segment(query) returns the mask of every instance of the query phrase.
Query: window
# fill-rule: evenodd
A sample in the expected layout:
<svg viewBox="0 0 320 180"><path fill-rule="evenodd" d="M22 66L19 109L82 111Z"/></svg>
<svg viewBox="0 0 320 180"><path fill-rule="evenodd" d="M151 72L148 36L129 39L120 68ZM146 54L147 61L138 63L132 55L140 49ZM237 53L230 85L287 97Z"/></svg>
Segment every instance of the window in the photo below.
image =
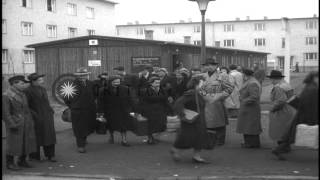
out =
<svg viewBox="0 0 320 180"><path fill-rule="evenodd" d="M21 5L22 7L31 8L32 7L31 4L31 0L21 0Z"/></svg>
<svg viewBox="0 0 320 180"><path fill-rule="evenodd" d="M21 23L22 29L22 35L27 36L32 36L33 34L33 29L32 31L33 27L33 24L29 22L23 22Z"/></svg>
<svg viewBox="0 0 320 180"><path fill-rule="evenodd" d="M220 47L220 41L215 41L215 47Z"/></svg>
<svg viewBox="0 0 320 180"><path fill-rule="evenodd" d="M313 61L318 59L318 53L304 53L304 57L306 61L307 60Z"/></svg>
<svg viewBox="0 0 320 180"><path fill-rule="evenodd" d="M95 30L91 29L88 29L87 31L89 36L95 35Z"/></svg>
<svg viewBox="0 0 320 180"><path fill-rule="evenodd" d="M165 33L168 34L173 34L174 32L174 27L165 27Z"/></svg>
<svg viewBox="0 0 320 180"><path fill-rule="evenodd" d="M256 38L255 40L254 38L255 46L265 46L265 38Z"/></svg>
<svg viewBox="0 0 320 180"><path fill-rule="evenodd" d="M184 36L184 43L189 44L191 43L191 36Z"/></svg>
<svg viewBox="0 0 320 180"><path fill-rule="evenodd" d="M145 30L145 28L139 27L137 29L137 35L143 35Z"/></svg>
<svg viewBox="0 0 320 180"><path fill-rule="evenodd" d="M317 42L317 38L315 37L306 37L306 45L315 45L317 44L316 40Z"/></svg>
<svg viewBox="0 0 320 180"><path fill-rule="evenodd" d="M282 38L282 48L285 48L285 38Z"/></svg>
<svg viewBox="0 0 320 180"><path fill-rule="evenodd" d="M77 34L77 29L75 28L69 27L68 30L69 38L72 38L76 36Z"/></svg>
<svg viewBox="0 0 320 180"><path fill-rule="evenodd" d="M8 61L8 49L2 49L2 63L7 63Z"/></svg>
<svg viewBox="0 0 320 180"><path fill-rule="evenodd" d="M56 10L56 0L47 0L47 10L51 12L55 12Z"/></svg>
<svg viewBox="0 0 320 180"><path fill-rule="evenodd" d="M199 40L193 41L194 43L194 45L201 45L201 41Z"/></svg>
<svg viewBox="0 0 320 180"><path fill-rule="evenodd" d="M255 31L264 31L265 29L265 24L263 23L255 23L254 26Z"/></svg>
<svg viewBox="0 0 320 180"><path fill-rule="evenodd" d="M68 3L67 5L68 13L69 15L73 15L76 16L77 14L77 5L76 4Z"/></svg>
<svg viewBox="0 0 320 180"><path fill-rule="evenodd" d="M234 31L234 25L232 24L225 24L224 27L224 32L229 32Z"/></svg>
<svg viewBox="0 0 320 180"><path fill-rule="evenodd" d="M2 19L2 34L6 34L7 32L7 24L5 19Z"/></svg>
<svg viewBox="0 0 320 180"><path fill-rule="evenodd" d="M55 25L47 25L47 37L52 38L57 38L57 26Z"/></svg>
<svg viewBox="0 0 320 180"><path fill-rule="evenodd" d="M198 26L194 26L194 32L196 33L201 32L201 28L200 25L196 25Z"/></svg>
<svg viewBox="0 0 320 180"><path fill-rule="evenodd" d="M234 47L234 40L232 39L230 40L224 40L224 47Z"/></svg>
<svg viewBox="0 0 320 180"><path fill-rule="evenodd" d="M317 21L309 21L307 22L306 23L306 29L317 29Z"/></svg>
<svg viewBox="0 0 320 180"><path fill-rule="evenodd" d="M34 63L34 50L23 50L24 56L24 63Z"/></svg>
<svg viewBox="0 0 320 180"><path fill-rule="evenodd" d="M86 9L86 14L87 18L94 19L94 8L88 7Z"/></svg>

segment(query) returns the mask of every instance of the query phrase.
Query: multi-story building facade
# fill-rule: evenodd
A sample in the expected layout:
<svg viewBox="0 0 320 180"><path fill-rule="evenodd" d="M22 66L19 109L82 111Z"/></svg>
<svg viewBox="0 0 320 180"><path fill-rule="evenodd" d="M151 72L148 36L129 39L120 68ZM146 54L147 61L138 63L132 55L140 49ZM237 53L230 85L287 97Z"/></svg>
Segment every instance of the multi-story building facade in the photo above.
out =
<svg viewBox="0 0 320 180"><path fill-rule="evenodd" d="M285 20L287 20L289 29L289 38L291 62L290 63L292 70L297 63L303 70L307 71L318 68L318 42L318 17L313 17L307 18L294 18L290 19L286 18L274 19L268 19L266 18L258 20L250 20L248 16L246 20L237 19L233 21L224 21L206 22L206 45L209 46L233 48L256 51L269 52L268 59L269 62L275 62L275 68L283 69L286 50L284 24ZM139 24L117 25L117 35L121 37L140 38L145 38L145 29L148 32L153 32L153 39L200 45L201 43L201 22L180 22L178 23L165 23Z"/></svg>
<svg viewBox="0 0 320 180"><path fill-rule="evenodd" d="M115 36L115 8L116 2L105 0L2 0L2 71L3 75L9 74L27 74L35 72L34 53L34 49L25 47L25 45L80 36L91 35L102 35Z"/></svg>

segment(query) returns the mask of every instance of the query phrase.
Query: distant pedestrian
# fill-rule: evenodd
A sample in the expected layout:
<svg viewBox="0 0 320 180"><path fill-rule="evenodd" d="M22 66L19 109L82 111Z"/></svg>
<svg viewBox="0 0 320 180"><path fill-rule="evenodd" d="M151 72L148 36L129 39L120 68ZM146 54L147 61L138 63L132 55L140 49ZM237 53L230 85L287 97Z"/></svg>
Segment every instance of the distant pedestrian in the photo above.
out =
<svg viewBox="0 0 320 180"><path fill-rule="evenodd" d="M71 112L72 126L73 132L76 138L76 141L79 153L85 153L86 151L85 147L87 143L87 137L92 133L93 133L96 128L97 124L96 119L96 105L94 101L94 87L93 82L89 80L89 76L90 72L88 72L86 68L80 67L75 74L77 77L68 89L67 88L62 90L63 92L65 104L70 108Z"/></svg>
<svg viewBox="0 0 320 180"><path fill-rule="evenodd" d="M205 103L202 97L199 93L200 86L200 82L203 77L199 76L197 77L193 77L188 83L188 89L175 103L174 108L176 112L181 120L181 127L178 131L176 139L171 150L171 154L176 161L180 160L180 150L193 148L193 156L192 160L196 163L207 163L209 162L202 158L200 154L201 150L207 148L208 144L208 137L205 122L205 113L204 111ZM188 120L186 120L184 109L188 109L193 111L199 113L196 119L191 122Z"/></svg>
<svg viewBox="0 0 320 180"><path fill-rule="evenodd" d="M123 66L119 66L112 69L115 71L115 74L120 76L121 78L121 84L127 86L131 89L135 91L138 89L139 82L139 78L138 76L134 74L130 74L126 72L124 67Z"/></svg>
<svg viewBox="0 0 320 180"><path fill-rule="evenodd" d="M272 106L269 115L270 120L269 125L269 135L271 139L277 142L277 144L281 144L283 140L283 136L288 130L289 129L293 119L296 112L296 110L287 103L288 99L290 99L293 94L293 89L288 83L283 80L284 77L281 72L276 70L272 70L270 74L270 76L266 76L271 79L273 86L272 90L271 91L271 102ZM290 146L287 146L287 147L286 151L290 151Z"/></svg>
<svg viewBox="0 0 320 180"><path fill-rule="evenodd" d="M45 155L48 161L52 162L56 162L55 155L56 134L54 124L54 111L50 104L47 93L47 90L43 87L44 79L45 75L33 73L28 76L28 78L31 82L31 84L25 91L28 101L29 106L33 113L33 117L35 126L35 131L37 139L37 152L30 154L30 158L36 159L37 160L41 160L40 147L42 147Z"/></svg>
<svg viewBox="0 0 320 180"><path fill-rule="evenodd" d="M237 71L242 73L242 68L243 70L242 66L238 65L236 69Z"/></svg>
<svg viewBox="0 0 320 180"><path fill-rule="evenodd" d="M107 87L108 83L108 79L109 77L108 72L104 72L98 75L98 79L93 81L94 85L94 92L95 98L98 98L99 90L99 89L103 87Z"/></svg>
<svg viewBox="0 0 320 180"><path fill-rule="evenodd" d="M262 131L261 122L260 118L261 118L260 98L261 90L261 86L259 82L253 77L253 71L249 69L243 69L244 78L244 82L240 91L240 106L237 123L237 127L236 132L242 134L244 138L244 143L240 147L247 148L260 148L260 140L259 135Z"/></svg>
<svg viewBox="0 0 320 180"><path fill-rule="evenodd" d="M295 68L295 72L299 72L299 62L296 62Z"/></svg>
<svg viewBox="0 0 320 180"><path fill-rule="evenodd" d="M32 117L31 111L28 104L27 98L23 92L27 86L26 83L28 83L24 76L19 75L9 78L9 82L10 86L2 96L2 118L5 123L6 127L6 165L8 169L13 170L20 170L22 166L28 168L33 167L27 162L26 158L29 154L36 151L36 138L34 130L34 121Z"/></svg>
<svg viewBox="0 0 320 180"><path fill-rule="evenodd" d="M256 63L254 65L254 70L253 70L254 72L253 76L257 79L260 84L261 86L266 76L265 71L264 69L260 69L259 65Z"/></svg>
<svg viewBox="0 0 320 180"><path fill-rule="evenodd" d="M145 66L142 72L139 73L138 88L140 90L144 88L147 88L149 85L148 81L153 74L152 75L153 69L151 66Z"/></svg>
<svg viewBox="0 0 320 180"><path fill-rule="evenodd" d="M230 112L231 117L235 117L239 114L238 113L240 106L240 99L239 101L240 94L239 92L241 87L243 83L243 75L241 72L237 71L237 66L235 65L230 65L230 75L232 78L232 82L231 82L234 87L234 89L230 96L229 96L233 103L233 107L229 107L228 112L229 114Z"/></svg>

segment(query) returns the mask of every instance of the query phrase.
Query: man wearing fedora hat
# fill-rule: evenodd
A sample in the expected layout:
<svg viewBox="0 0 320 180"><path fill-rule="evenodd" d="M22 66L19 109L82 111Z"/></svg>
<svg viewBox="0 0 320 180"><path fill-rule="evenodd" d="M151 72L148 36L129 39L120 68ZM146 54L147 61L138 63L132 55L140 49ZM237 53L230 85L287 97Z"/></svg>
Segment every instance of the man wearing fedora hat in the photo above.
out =
<svg viewBox="0 0 320 180"><path fill-rule="evenodd" d="M44 82L43 76L44 78L45 74L31 73L28 77L31 83L29 87L25 91L26 95L28 99L29 106L32 111L33 117L35 124L35 129L37 140L37 152L30 154L30 158L36 159L37 160L41 160L40 151L40 147L43 146L44 153L47 159L52 162L57 162L54 158L55 151L56 137L55 129L54 124L54 111L50 104L47 93L46 89L42 85Z"/></svg>
<svg viewBox="0 0 320 180"><path fill-rule="evenodd" d="M27 162L26 157L31 153L36 151L36 138L34 130L34 123L31 112L29 108L28 102L24 92L23 92L27 86L26 84L28 82L23 75L14 76L8 79L10 86L2 96L2 118L5 123L6 127L6 165L8 169L13 170L20 170L22 166L28 168L33 167Z"/></svg>
<svg viewBox="0 0 320 180"><path fill-rule="evenodd" d="M240 106L237 123L237 127L236 132L242 134L244 138L244 143L241 144L241 147L246 148L260 148L260 141L259 136L262 131L261 123L260 119L261 115L260 101L261 87L260 83L253 76L254 72L250 69L243 68L243 75L244 81L242 86L240 90Z"/></svg>
<svg viewBox="0 0 320 180"><path fill-rule="evenodd" d="M281 72L276 70L272 70L269 76L266 76L271 79L273 86L270 97L272 106L269 115L269 135L271 139L275 141L280 145L284 139L283 140L284 135L289 129L294 117L296 113L295 109L287 103L287 100L291 98L294 94L294 89L288 83L283 80L284 77ZM282 161L283 157L276 153L273 153ZM290 144L284 148L286 151L290 151Z"/></svg>
<svg viewBox="0 0 320 180"><path fill-rule="evenodd" d="M218 62L213 58L208 58L204 64L203 63L205 73L204 76L206 80L200 90L200 94L202 95L205 100L206 104L205 109L205 116L207 129L211 131L215 131L217 138L217 145L222 145L225 143L226 127L228 123L227 111L223 103L226 98L232 93L233 87L229 81L221 81L219 73L217 72L217 68Z"/></svg>
<svg viewBox="0 0 320 180"><path fill-rule="evenodd" d="M76 138L76 143L78 147L78 153L86 153L85 147L87 143L87 136L91 134L95 129L97 125L96 116L96 107L94 95L94 87L93 82L89 80L89 76L90 72L85 68L81 67L73 74L77 77L72 84L73 88L69 88L69 90L72 89L72 92L68 91L68 88L64 93L65 95L63 99L66 105L70 108L71 112L72 126L73 131Z"/></svg>

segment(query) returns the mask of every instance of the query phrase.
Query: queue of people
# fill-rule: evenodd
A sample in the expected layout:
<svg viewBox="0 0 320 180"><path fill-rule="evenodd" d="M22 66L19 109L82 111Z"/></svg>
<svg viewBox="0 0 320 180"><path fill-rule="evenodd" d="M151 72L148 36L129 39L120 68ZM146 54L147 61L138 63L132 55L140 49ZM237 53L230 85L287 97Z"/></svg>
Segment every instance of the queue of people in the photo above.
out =
<svg viewBox="0 0 320 180"><path fill-rule="evenodd" d="M130 147L130 142L127 138L127 132L136 130L135 116L131 116L133 112L147 120L147 130L144 135L148 138L146 142L150 145L156 145L159 141L154 135L166 131L167 117L176 115L181 120L181 125L177 132L177 136L170 151L173 159L177 161L181 160L180 151L186 149L193 149L194 153L192 159L196 163L210 163L200 155L203 149L213 149L214 145L221 146L225 144L227 126L229 117L237 118L237 125L236 132L243 135L242 148L261 148L259 135L262 131L260 119L261 115L260 98L262 90L262 82L264 78L256 79L256 74L253 70L235 65L228 67L218 67L218 63L212 58L208 58L201 68L192 68L191 70L181 67L170 74L165 68L147 66L139 74L128 74L122 66L113 68L115 76L103 71L94 82L89 80L90 72L85 68L79 68L75 73L74 88L63 96L63 100L70 110L72 127L78 153L86 153L87 137L103 125L110 133L109 143L114 144L114 133L118 131L121 135L121 146ZM46 91L42 86L44 76L33 72L26 81L25 76L15 76L9 79L10 87L3 95L3 116L7 129L7 169L18 170L22 167L31 167L26 160L27 155L30 159L41 160L39 147L43 147L46 160L56 163L55 154L56 139L53 116L54 112L50 105ZM292 138L295 133L295 127L300 123L306 123L310 125L318 124L318 99L313 97L318 96L318 77L318 73L312 72L304 82L307 84L299 99L299 106L294 107L287 101L294 95L293 88L283 80L283 76L280 71L272 70L269 77L274 87L270 93L271 103L269 136L279 145L271 152L280 160L285 160L282 154L290 151L290 145L294 142ZM189 119L189 111L196 115ZM102 118L107 122L98 122ZM315 109L307 107L311 104ZM309 116L305 116L306 110Z"/></svg>

